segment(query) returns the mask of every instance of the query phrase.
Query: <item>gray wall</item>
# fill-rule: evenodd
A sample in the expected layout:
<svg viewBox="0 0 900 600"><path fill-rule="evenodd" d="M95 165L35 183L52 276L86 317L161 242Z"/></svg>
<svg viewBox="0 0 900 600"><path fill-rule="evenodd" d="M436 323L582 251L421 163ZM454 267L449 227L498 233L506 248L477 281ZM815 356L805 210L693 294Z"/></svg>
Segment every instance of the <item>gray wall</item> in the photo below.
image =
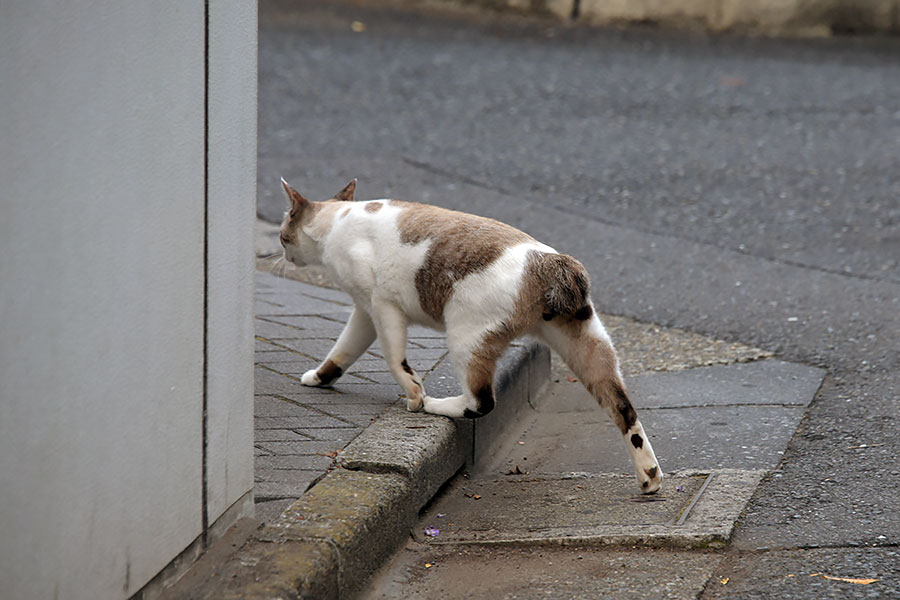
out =
<svg viewBox="0 0 900 600"><path fill-rule="evenodd" d="M0 294L0 588L3 598L121 598L131 596L203 536L204 515L220 528L249 506L252 483L252 227L255 204L256 105L256 2L210 3L208 57L204 1L102 2L0 1ZM206 71L210 90L208 120L206 108ZM207 414L203 417L205 373Z"/></svg>

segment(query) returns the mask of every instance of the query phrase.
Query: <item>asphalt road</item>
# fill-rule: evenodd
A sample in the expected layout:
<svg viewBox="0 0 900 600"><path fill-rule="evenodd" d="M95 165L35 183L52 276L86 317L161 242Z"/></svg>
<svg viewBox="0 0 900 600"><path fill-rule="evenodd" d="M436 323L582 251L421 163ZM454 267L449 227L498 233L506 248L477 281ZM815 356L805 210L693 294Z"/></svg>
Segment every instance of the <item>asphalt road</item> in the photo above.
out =
<svg viewBox="0 0 900 600"><path fill-rule="evenodd" d="M594 298L600 310L766 348L782 359L824 367L829 373L774 474L763 482L738 527L722 571L740 573L729 586L707 587L705 597L777 594L784 576L802 570L805 559L833 575L881 578L874 586L808 587L808 596L900 595L900 442L897 435L900 403L900 40L848 39L801 41L744 40L646 31L617 32L477 15L462 16L330 2L261 2L259 77L259 215L277 221L284 209L277 177L284 176L309 197L327 198L357 176L359 197L397 197L428 202L501 218L583 261L592 274Z"/></svg>

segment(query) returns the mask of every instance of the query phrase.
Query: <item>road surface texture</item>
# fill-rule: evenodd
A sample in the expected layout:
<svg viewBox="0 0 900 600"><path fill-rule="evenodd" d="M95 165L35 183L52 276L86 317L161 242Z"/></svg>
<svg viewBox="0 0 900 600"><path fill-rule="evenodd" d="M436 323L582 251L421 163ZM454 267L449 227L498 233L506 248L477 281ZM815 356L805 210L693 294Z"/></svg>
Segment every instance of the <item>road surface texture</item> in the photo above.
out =
<svg viewBox="0 0 900 600"><path fill-rule="evenodd" d="M358 176L360 198L393 197L426 202L499 218L580 259L592 274L594 300L601 311L764 349L781 361L821 368L828 372L776 466L763 480L737 524L729 547L716 552L714 569L703 556L680 552L678 560L709 579L701 597L900 597L900 440L897 435L900 404L900 43L897 39L755 40L671 34L652 30L610 31L472 13L460 14L367 3L264 0L261 4L259 71L259 215L276 222L285 208L277 180L283 176L308 197L324 200ZM630 551L627 557L651 579L672 551ZM573 574L619 572L622 562L607 549ZM657 582L660 596L680 597L693 591ZM551 587L511 592L509 597L544 597ZM472 578L491 572L483 557L474 556ZM820 575L879 579L870 585L826 579ZM532 557L528 568L553 569ZM575 552L567 564L586 564Z"/></svg>

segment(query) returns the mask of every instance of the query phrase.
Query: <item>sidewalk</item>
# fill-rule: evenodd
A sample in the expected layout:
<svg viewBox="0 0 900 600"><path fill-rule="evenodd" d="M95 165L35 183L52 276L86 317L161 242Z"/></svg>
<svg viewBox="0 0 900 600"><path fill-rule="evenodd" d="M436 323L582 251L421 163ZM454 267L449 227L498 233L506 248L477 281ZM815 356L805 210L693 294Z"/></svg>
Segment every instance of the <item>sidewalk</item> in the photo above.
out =
<svg viewBox="0 0 900 600"><path fill-rule="evenodd" d="M322 362L350 315L351 301L346 294L258 271L256 300L255 481L256 521L238 523L184 578L164 594L163 598L336 598L351 595L407 538L420 510L446 481L468 464L505 423L532 400L549 375L549 353L535 343L514 344L500 362L496 379L497 410L476 422L408 412L396 383L388 372L376 342L332 388L313 388L301 385L300 375ZM438 396L458 393L443 334L419 327L410 327L407 359L423 377L427 391Z"/></svg>
<svg viewBox="0 0 900 600"><path fill-rule="evenodd" d="M538 479L521 483L520 500L526 507L511 508L512 525L497 530L498 540L532 538L534 533L516 530L528 506L543 506L549 492L539 487L559 476L559 465L576 465L594 475L592 493L576 492L597 502L603 494L616 496L587 512L604 515L605 522L577 525L586 518L541 509L529 525L560 521L542 532L603 545L635 545L638 539L680 548L728 543L735 521L764 473L776 467L783 449L821 381L821 370L776 361L760 350L609 316L605 320L623 355L623 371L642 402L642 415L653 431L670 433L654 442L672 464L695 469L671 475L665 497L680 519L656 515L658 504L634 505L624 457L596 449L618 447L618 435L565 367L551 365L548 350L532 342L514 345L500 363L496 379L497 409L480 420L455 420L406 410L398 388L386 368L377 343L330 389L302 386L299 376L321 362L339 335L352 307L346 294L258 271L256 301L255 492L256 520L237 524L164 598L335 598L355 596L379 567L407 542L426 504L463 468L479 472L450 486L480 486L478 494L493 498L492 486L502 485L513 465L527 465ZM407 359L422 374L430 394L458 393L443 334L422 328L410 327ZM735 423L727 445L716 444L716 432L705 432L709 448L693 438L689 422ZM473 495L444 494L433 509L456 515L457 527L465 526L464 512L447 504ZM589 486L584 474L570 473L552 486ZM448 528L440 544L467 543L464 531L454 536ZM747 424L768 423L764 440ZM523 426L528 431L529 445L512 439ZM502 524L502 512L475 518ZM429 552L430 540L420 540L420 551ZM637 519L643 528L637 539L635 525L627 520ZM496 502L477 507L494 511Z"/></svg>
<svg viewBox="0 0 900 600"><path fill-rule="evenodd" d="M310 388L299 383L301 375L321 363L341 332L352 308L351 301L346 294L258 272L256 303L255 493L257 517L266 522L275 518L314 483L332 469L341 451L368 426L399 400L400 390L387 369L376 342L332 388ZM412 328L409 335L408 361L422 374L429 389L452 386L452 375L448 368L446 343L441 334L421 328Z"/></svg>

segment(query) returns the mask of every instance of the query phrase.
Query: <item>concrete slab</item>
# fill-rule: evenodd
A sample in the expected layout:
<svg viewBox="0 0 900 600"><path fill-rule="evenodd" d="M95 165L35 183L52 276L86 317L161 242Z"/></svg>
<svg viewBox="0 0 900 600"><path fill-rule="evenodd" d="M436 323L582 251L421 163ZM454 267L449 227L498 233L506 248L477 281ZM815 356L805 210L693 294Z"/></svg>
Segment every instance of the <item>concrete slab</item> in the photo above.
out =
<svg viewBox="0 0 900 600"><path fill-rule="evenodd" d="M368 600L406 598L438 600L459 600L477 598L532 600L552 598L631 600L636 598L673 599L696 598L721 561L721 556L707 552L665 549L581 548L552 547L524 548L505 546L424 546L412 544L395 557L392 568L384 570L363 592L361 597Z"/></svg>
<svg viewBox="0 0 900 600"><path fill-rule="evenodd" d="M527 478L511 476L501 480L467 480L458 477L423 514L412 536L418 541L433 544L492 544L594 546L601 545L705 547L721 546L727 543L740 512L752 494L762 475L761 471L722 471L714 473L697 473L669 476L664 490L653 496L639 495L633 478L612 475L550 478Z"/></svg>
<svg viewBox="0 0 900 600"><path fill-rule="evenodd" d="M630 392L640 406L652 408L703 406L752 405L808 406L821 384L826 373L823 369L771 359L752 362L712 366L671 373L651 373L631 378L628 382Z"/></svg>
<svg viewBox="0 0 900 600"><path fill-rule="evenodd" d="M657 372L627 379L630 394L664 472L688 469L775 469L807 406L814 396L824 377L824 370L775 360L766 360L753 363L711 366L670 373ZM504 471L517 467L533 475L572 472L601 473L631 473L632 469L621 435L581 384L563 376L549 385L538 401L536 410L525 423L519 439L507 444L485 468Z"/></svg>
<svg viewBox="0 0 900 600"><path fill-rule="evenodd" d="M662 408L751 405L808 406L826 375L823 369L771 359L751 362L701 367L671 372L650 372L626 379L629 394L636 408ZM544 396L536 408L542 412L563 412L596 411L596 403L579 382L558 377L560 386Z"/></svg>
<svg viewBox="0 0 900 600"><path fill-rule="evenodd" d="M801 407L756 406L639 410L638 414L647 432L664 473L683 469L772 469L776 467L803 414ZM531 474L549 474L573 472L600 473L632 473L632 468L622 436L598 407L587 418L574 418L572 413L554 414L541 414L534 416L517 441L507 445L505 452L497 452L495 462L488 468L506 471L517 466Z"/></svg>

